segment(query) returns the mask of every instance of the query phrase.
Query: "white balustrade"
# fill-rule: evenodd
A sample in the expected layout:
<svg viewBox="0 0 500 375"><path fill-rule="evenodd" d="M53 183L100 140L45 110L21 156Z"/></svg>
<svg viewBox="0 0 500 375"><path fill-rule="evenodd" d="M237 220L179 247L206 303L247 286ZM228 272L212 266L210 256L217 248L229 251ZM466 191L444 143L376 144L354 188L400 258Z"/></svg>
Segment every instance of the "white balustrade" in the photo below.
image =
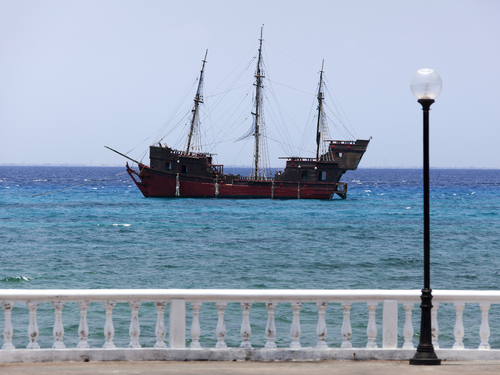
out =
<svg viewBox="0 0 500 375"><path fill-rule="evenodd" d="M431 328L432 342L433 346L435 349L439 349L438 337L439 335L439 329L437 317L439 307L439 303L434 301L432 302L433 306L431 310Z"/></svg>
<svg viewBox="0 0 500 375"><path fill-rule="evenodd" d="M4 302L2 302L2 308L4 309L4 313L5 319L3 335L4 335L4 343L2 347L2 350L10 350L15 349L15 347L12 343L13 333L13 328L11 322L11 311L14 305L14 303Z"/></svg>
<svg viewBox="0 0 500 375"><path fill-rule="evenodd" d="M327 348L326 338L327 332L327 327L325 319L327 304L326 300L322 302L317 302L316 304L318 311L318 323L316 332L318 340L316 347L320 349Z"/></svg>
<svg viewBox="0 0 500 375"><path fill-rule="evenodd" d="M290 333L292 340L290 345L290 349L300 349L301 345L299 341L300 340L301 332L300 322L299 318L300 314L300 310L302 306L302 302L292 302L291 305L293 312L293 318Z"/></svg>
<svg viewBox="0 0 500 375"><path fill-rule="evenodd" d="M405 349L414 349L413 341L412 341L414 333L414 331L412 321L412 310L414 309L414 305L416 305L412 302L405 302L403 305L405 312L405 323L403 333L405 341L403 345L404 350Z"/></svg>
<svg viewBox="0 0 500 375"><path fill-rule="evenodd" d="M28 335L30 341L26 349L41 349L37 341L39 333L36 317L36 311L39 305L39 302L33 301L28 301L27 306L29 310L29 318Z"/></svg>
<svg viewBox="0 0 500 375"><path fill-rule="evenodd" d="M60 301L52 301L52 305L55 311L55 321L53 329L53 333L55 341L52 347L54 349L63 349L66 347L63 342L64 330L62 319L62 309L64 306L64 302Z"/></svg>
<svg viewBox="0 0 500 375"><path fill-rule="evenodd" d="M455 342L453 346L453 349L464 349L463 339L464 335L463 316L463 311L465 307L465 303L463 302L455 302L454 305L456 312L456 321L454 330Z"/></svg>
<svg viewBox="0 0 500 375"><path fill-rule="evenodd" d="M367 348L376 348L378 347L376 343L377 329L375 317L376 317L376 310L378 306L378 302L373 301L369 301L368 303L367 301L367 307L369 311L369 319L367 327L367 331L368 341L366 347Z"/></svg>
<svg viewBox="0 0 500 375"><path fill-rule="evenodd" d="M190 348L201 348L201 344L199 343L199 339L201 334L201 330L199 320L199 312L202 306L202 302L201 302L195 301L197 302L191 302L191 305L193 317L192 322L190 334L191 332L191 335L192 341L190 345Z"/></svg>
<svg viewBox="0 0 500 375"><path fill-rule="evenodd" d="M225 343L226 329L224 318L225 312L225 310L227 306L227 302L217 302L216 307L218 311L218 320L216 330L216 334L218 341L216 345L216 348L220 349L227 348L227 344Z"/></svg>
<svg viewBox="0 0 500 375"><path fill-rule="evenodd" d="M116 304L116 302L112 300L107 301L103 302L106 312L106 320L104 330L104 335L106 341L102 348L110 349L116 347L113 341L114 333L114 329L112 317L112 311Z"/></svg>
<svg viewBox="0 0 500 375"><path fill-rule="evenodd" d="M267 302L266 305L268 312L268 319L266 327L266 333L267 341L265 345L266 350L267 349L272 349L276 348L275 338L276 336L276 328L275 321L274 316L275 318L275 310L277 306L277 302Z"/></svg>
<svg viewBox="0 0 500 375"><path fill-rule="evenodd" d="M480 302L479 305L481 311L482 319L480 329L480 334L481 342L478 348L479 349L490 349L490 345L488 342L490 334L490 330L488 320L488 314L491 304L492 303L486 302Z"/></svg>
<svg viewBox="0 0 500 375"><path fill-rule="evenodd" d="M242 316L243 314L243 316L240 333L241 333L242 341L240 345L240 348L245 349L252 349L252 347L250 343L251 329L249 318L249 314L252 303L241 303L240 305L243 311Z"/></svg>
<svg viewBox="0 0 500 375"><path fill-rule="evenodd" d="M62 352L89 348L87 312L91 302L98 302L103 304L106 323L104 327L105 342L103 347L116 349L98 358L126 358L113 356L118 349L114 342L113 309L118 305L130 307L131 315L129 332L130 338L129 348L142 348L140 342L139 309L143 303L154 303L156 319L155 333L156 337L155 349L180 349L193 354L175 354L177 359L206 359L207 352L218 349L214 359L240 358L236 351L227 351L225 314L228 304L238 303L242 313L239 347L253 353L266 352L271 354L244 354L270 361L276 353L277 358L295 358L318 359L315 349L321 349L321 358L327 353L343 352L340 358L364 355L362 350L368 350L366 358L377 357L389 359L407 358L393 353L404 348L407 357L415 350L414 329L412 318L416 304L420 302L420 291L392 290L79 290L0 290L0 302L4 311L3 342L0 352L0 363L13 356L5 353L22 353L25 349L16 349L13 343L18 314L22 313L24 302L29 314L28 334L29 342L26 348L31 351L40 349L37 316L38 307L42 304L52 304L55 318L52 329L54 338L52 350ZM432 341L439 356L455 354L450 358L473 358L469 351L480 349L481 359L490 353L492 359L500 359L500 348L492 349L489 342L490 332L489 312L493 305L500 304L500 291L434 291L433 306L431 313ZM439 348L438 309L444 305L446 310L440 314L440 319L450 318L450 313L455 311L454 338L453 350ZM68 342L77 342L73 348L67 348L63 340L65 333L62 316L62 308L72 304L80 314L79 330L66 332ZM250 341L252 330L250 322L250 311L253 305L256 317L268 313L264 337L257 339L259 349L254 349ZM464 311L470 316L477 316L476 323L480 327L475 342L470 341L476 349L464 349ZM308 315L313 305L318 315L314 343L300 344L302 329L307 329L307 341L314 337L312 323L309 317L306 326L301 327L300 316L301 309L307 305ZM278 335L275 318L278 310L280 318L292 314L290 332L291 342L289 348L278 347L280 342L287 341L284 332ZM216 329L211 338L217 340L216 347L193 351L201 348L199 339L203 338L200 321ZM335 320L333 328L341 325L340 336L334 336L331 347L326 342L328 329L332 323L326 320L327 307L332 316L343 315L342 322ZM191 344L186 348L186 303L192 307ZM359 343L367 339L366 349L359 348L353 348L353 329L351 325L351 310L356 305L356 325L354 341ZM164 312L170 302L169 321L170 325L169 338L170 348L165 344L166 330ZM404 323L399 329L405 340L398 349L398 312L404 311ZM359 314L365 315L367 310L366 337L359 333ZM215 305L217 313L217 322L207 322L209 311ZM383 334L381 348L377 344L377 327L380 323ZM289 350L302 352L299 357L287 357L282 350ZM234 314L231 318L231 335L235 335ZM278 304L290 304L291 308L277 310ZM70 355L59 357L54 353L44 358L70 358ZM140 316L151 313L150 307L144 307ZM382 319L375 313L382 302ZM41 337L40 341L45 345L50 345L50 339ZM73 307L65 307L65 316L74 311ZM206 307L207 314L202 314L201 309L204 303L211 305ZM47 311L44 307L41 314L45 323ZM480 309L464 308L473 303ZM123 319L122 307L116 319ZM45 336L48 327L42 327ZM20 306L13 311L16 302ZM106 352L96 348L92 351ZM123 336L118 340L123 344ZM121 321L120 328L126 323ZM82 357L71 357L76 360Z"/></svg>
<svg viewBox="0 0 500 375"><path fill-rule="evenodd" d="M155 333L157 340L154 346L156 348L165 348L167 347L164 341L166 334L166 328L164 320L164 311L167 305L167 301L158 301L160 302L155 302L155 306L157 310L157 320L155 329Z"/></svg>
<svg viewBox="0 0 500 375"><path fill-rule="evenodd" d="M343 321L341 331L343 341L340 348L352 348L352 343L350 342L352 334L352 330L350 320L350 311L352 307L352 301L342 301L341 305L343 312Z"/></svg>
<svg viewBox="0 0 500 375"><path fill-rule="evenodd" d="M88 336L89 332L87 321L87 310L90 305L90 301L86 300L82 301L78 301L78 306L80 310L80 321L78 330L80 339L76 347L82 349L90 347L87 341Z"/></svg>
<svg viewBox="0 0 500 375"><path fill-rule="evenodd" d="M140 328L138 318L138 311L141 305L141 301L129 301L129 305L131 309L131 321L129 330L129 334L131 339L129 346L131 348L142 348L138 340L140 335Z"/></svg>

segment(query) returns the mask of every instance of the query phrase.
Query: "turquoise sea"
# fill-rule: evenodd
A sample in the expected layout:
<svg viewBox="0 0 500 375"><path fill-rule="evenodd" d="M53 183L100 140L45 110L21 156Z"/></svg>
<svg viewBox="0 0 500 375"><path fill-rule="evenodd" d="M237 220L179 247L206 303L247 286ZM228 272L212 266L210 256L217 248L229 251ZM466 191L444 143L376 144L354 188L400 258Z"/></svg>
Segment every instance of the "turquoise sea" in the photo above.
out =
<svg viewBox="0 0 500 375"><path fill-rule="evenodd" d="M360 169L345 174L342 180L349 183L348 199L317 200L145 199L125 173L123 167L32 167L0 166L0 288L48 289L145 288L358 289L421 289L423 284L422 171L414 169ZM433 289L499 289L500 282L500 170L431 169L431 285ZM312 304L305 304L301 311L302 346L313 346L316 342L317 308ZM466 306L464 318L466 347L476 348L479 343L480 309L472 304ZM114 308L115 344L125 347L129 341L130 308L125 303ZM90 346L102 346L105 317L103 305L95 303L89 309ZM267 313L263 304L254 304L250 312L253 347L263 347ZM452 347L455 308L443 304L439 309L440 347ZM63 308L64 341L68 347L76 347L79 310L73 302ZM27 345L28 310L24 304L17 304L13 311L14 343L19 349ZM330 304L327 310L328 344L337 348L341 342L342 311L339 304ZM216 310L212 303L201 308L202 346L215 346ZM153 347L156 311L150 303L140 308L141 344ZM366 345L367 305L357 304L352 309L353 345ZM236 347L240 341L241 308L231 303L226 310L227 344ZM41 348L52 346L53 307L43 303L38 310ZM277 345L287 347L290 341L291 307L281 303L277 310ZM491 346L500 349L500 306L493 305L490 311ZM413 312L415 333L419 330L420 310L417 303ZM378 342L381 346L381 305L377 310ZM78 185L78 187L35 197L39 194ZM401 345L404 310L400 309ZM191 317L188 307L188 331Z"/></svg>

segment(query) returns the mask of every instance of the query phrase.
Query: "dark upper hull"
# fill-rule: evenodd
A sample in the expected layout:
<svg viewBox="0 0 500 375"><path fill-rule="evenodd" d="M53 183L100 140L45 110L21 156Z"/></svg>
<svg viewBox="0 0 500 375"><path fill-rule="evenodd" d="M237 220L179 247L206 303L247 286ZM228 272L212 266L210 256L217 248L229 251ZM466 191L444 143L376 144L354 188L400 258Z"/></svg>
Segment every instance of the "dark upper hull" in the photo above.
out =
<svg viewBox="0 0 500 375"><path fill-rule="evenodd" d="M348 170L356 169L368 145L368 140L357 140L356 142L346 141L331 141L329 152L321 156L320 160L305 158L289 158L286 163L286 168L281 172L277 172L274 177L263 180L254 180L238 175L224 174L222 165L213 165L211 155L201 154L186 154L166 147L150 146L150 167L139 164L139 174L127 165L127 171L145 197L226 198L264 198L287 199L330 199L336 194L345 199L347 191L347 184L339 182L342 175Z"/></svg>

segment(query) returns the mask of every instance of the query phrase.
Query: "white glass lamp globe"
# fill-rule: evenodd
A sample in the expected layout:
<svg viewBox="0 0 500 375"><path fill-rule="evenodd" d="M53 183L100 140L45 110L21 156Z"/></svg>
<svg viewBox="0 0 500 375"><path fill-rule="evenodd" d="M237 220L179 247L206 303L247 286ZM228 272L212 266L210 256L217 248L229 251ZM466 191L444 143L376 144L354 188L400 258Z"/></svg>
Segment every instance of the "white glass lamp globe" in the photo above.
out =
<svg viewBox="0 0 500 375"><path fill-rule="evenodd" d="M413 76L410 83L410 88L414 96L420 99L434 99L440 94L442 87L442 82L441 78L438 73L431 69L419 69Z"/></svg>

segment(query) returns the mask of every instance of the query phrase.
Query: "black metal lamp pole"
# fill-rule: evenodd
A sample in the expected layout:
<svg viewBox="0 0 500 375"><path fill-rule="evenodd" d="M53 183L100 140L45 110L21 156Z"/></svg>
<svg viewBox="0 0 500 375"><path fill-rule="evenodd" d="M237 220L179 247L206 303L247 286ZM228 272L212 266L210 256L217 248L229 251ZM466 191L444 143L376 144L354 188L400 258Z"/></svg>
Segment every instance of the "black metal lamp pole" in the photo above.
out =
<svg viewBox="0 0 500 375"><path fill-rule="evenodd" d="M440 76L432 69L419 69L413 76L411 80L410 87L411 91L417 98L423 109L423 156L424 220L424 285L421 296L421 309L422 313L421 318L420 341L416 352L414 356L410 361L410 365L441 365L441 360L437 358L432 342L431 312L432 308L432 291L430 288L430 207L429 166L429 114L430 106L434 103L434 99L438 96L442 88L442 82Z"/></svg>
<svg viewBox="0 0 500 375"><path fill-rule="evenodd" d="M419 99L418 101L422 106L424 116L423 143L423 171L424 205L424 285L421 296L421 309L422 313L421 318L420 341L416 352L414 356L410 361L410 365L441 365L441 360L437 358L432 342L431 320L432 298L432 291L430 288L430 198L429 175L429 114L430 106L434 103L434 99Z"/></svg>

